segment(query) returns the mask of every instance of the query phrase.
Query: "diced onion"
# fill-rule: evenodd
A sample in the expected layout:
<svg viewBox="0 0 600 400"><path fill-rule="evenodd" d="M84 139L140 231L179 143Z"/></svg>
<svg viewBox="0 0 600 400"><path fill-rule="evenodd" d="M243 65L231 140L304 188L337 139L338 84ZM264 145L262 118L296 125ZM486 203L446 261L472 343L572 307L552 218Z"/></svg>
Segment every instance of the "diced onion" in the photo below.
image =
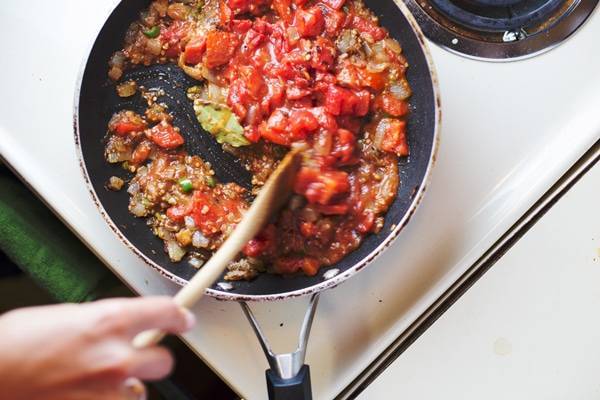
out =
<svg viewBox="0 0 600 400"><path fill-rule="evenodd" d="M410 86L406 79L403 79L399 81L392 84L389 89L392 95L393 95L400 100L407 100L412 94Z"/></svg>
<svg viewBox="0 0 600 400"><path fill-rule="evenodd" d="M403 51L399 43L395 39L389 38L385 38L384 41L385 46L394 53L399 54Z"/></svg>
<svg viewBox="0 0 600 400"><path fill-rule="evenodd" d="M124 98L133 96L136 93L137 89L137 85L135 81L131 80L129 80L118 85L116 89L119 96Z"/></svg>
<svg viewBox="0 0 600 400"><path fill-rule="evenodd" d="M194 219L190 216L185 216L184 218L185 226L188 228L195 228L195 223Z"/></svg>
<svg viewBox="0 0 600 400"><path fill-rule="evenodd" d="M298 31L294 26L290 26L287 30L288 36L291 42L297 42L301 37Z"/></svg>
<svg viewBox="0 0 600 400"><path fill-rule="evenodd" d="M380 148L383 140L385 136L386 132L389 128L389 119L385 118L384 117L377 125L375 131L375 135L373 141L376 147Z"/></svg>
<svg viewBox="0 0 600 400"><path fill-rule="evenodd" d="M184 257L186 253L184 249L180 247L178 243L173 240L171 240L166 242L167 250L169 257L171 261L176 262L180 261Z"/></svg>
<svg viewBox="0 0 600 400"><path fill-rule="evenodd" d="M140 188L139 184L136 182L130 184L128 189L127 191L130 195L134 195L139 192Z"/></svg>
<svg viewBox="0 0 600 400"><path fill-rule="evenodd" d="M195 257L191 257L193 258L190 258L189 263L191 265L195 268L198 269L202 267L204 263L204 260Z"/></svg>
<svg viewBox="0 0 600 400"><path fill-rule="evenodd" d="M366 68L368 72L375 73L379 73L385 71L389 66L390 65L386 62L380 63L370 62L372 61L368 62Z"/></svg>
<svg viewBox="0 0 600 400"><path fill-rule="evenodd" d="M222 290L227 291L233 290L233 285L227 282L220 282L216 285Z"/></svg>
<svg viewBox="0 0 600 400"><path fill-rule="evenodd" d="M223 105L227 104L227 89L210 82L209 81L207 88L207 92L208 100L212 103Z"/></svg>
<svg viewBox="0 0 600 400"><path fill-rule="evenodd" d="M132 203L130 207L130 209L131 213L138 217L142 217L146 216L147 212L147 211L143 203L140 198L135 198Z"/></svg>
<svg viewBox="0 0 600 400"><path fill-rule="evenodd" d="M209 240L199 231L195 231L192 237L192 245L197 248L205 248L209 246Z"/></svg>
<svg viewBox="0 0 600 400"><path fill-rule="evenodd" d="M379 41L372 46L373 54L372 58L375 62L382 63L386 63L390 61L390 59L386 51L383 41Z"/></svg>
<svg viewBox="0 0 600 400"><path fill-rule="evenodd" d="M160 39L158 38L153 38L155 39L151 39L147 40L146 45L146 49L148 53L155 56L159 56L161 54L162 50L162 44Z"/></svg>

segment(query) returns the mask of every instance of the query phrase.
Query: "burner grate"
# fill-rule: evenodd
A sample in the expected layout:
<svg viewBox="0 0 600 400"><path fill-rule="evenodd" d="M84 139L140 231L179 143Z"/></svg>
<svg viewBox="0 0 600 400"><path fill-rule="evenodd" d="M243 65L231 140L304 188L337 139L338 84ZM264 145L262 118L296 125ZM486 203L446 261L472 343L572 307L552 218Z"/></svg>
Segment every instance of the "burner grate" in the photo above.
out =
<svg viewBox="0 0 600 400"><path fill-rule="evenodd" d="M434 42L451 51L473 58L495 61L507 61L534 56L555 47L573 34L591 14L600 0L404 0L415 16L426 36Z"/></svg>
<svg viewBox="0 0 600 400"><path fill-rule="evenodd" d="M442 14L460 24L472 29L496 32L502 32L510 30L518 30L522 28L549 20L560 7L564 4L566 0L450 0L431 0L432 5Z"/></svg>

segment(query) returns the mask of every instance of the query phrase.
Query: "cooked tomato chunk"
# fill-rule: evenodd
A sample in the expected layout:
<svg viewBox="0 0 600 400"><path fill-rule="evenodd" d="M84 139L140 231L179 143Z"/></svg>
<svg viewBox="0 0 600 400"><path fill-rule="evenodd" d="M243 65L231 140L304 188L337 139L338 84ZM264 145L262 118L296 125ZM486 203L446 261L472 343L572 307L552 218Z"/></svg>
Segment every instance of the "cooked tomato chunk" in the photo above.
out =
<svg viewBox="0 0 600 400"><path fill-rule="evenodd" d="M212 31L207 34L206 41L205 65L209 68L214 68L225 64L229 62L233 56L238 44L238 40L236 35L228 32L216 31Z"/></svg>
<svg viewBox="0 0 600 400"><path fill-rule="evenodd" d="M377 129L383 130L383 135L380 146L381 149L388 152L394 153L399 156L406 156L409 154L409 150L406 138L405 129L406 131L406 122L397 119L385 118L380 121Z"/></svg>
<svg viewBox="0 0 600 400"><path fill-rule="evenodd" d="M350 188L348 173L341 171L329 170L324 171L311 168L303 167L299 172L296 178L295 187L296 193L304 195L310 203L325 205L329 205L337 196L342 195L348 192Z"/></svg>
<svg viewBox="0 0 600 400"><path fill-rule="evenodd" d="M401 100L390 94L383 94L377 98L375 102L375 107L394 117L400 117L404 116L409 112L408 102Z"/></svg>
<svg viewBox="0 0 600 400"><path fill-rule="evenodd" d="M139 132L143 131L147 127L146 123L142 117L132 111L127 110L116 113L111 119L108 126L109 130L114 133L121 136L125 136L131 133Z"/></svg>
<svg viewBox="0 0 600 400"><path fill-rule="evenodd" d="M184 143L184 139L181 135L172 125L165 121L163 121L149 130L148 133L149 137L153 142L159 146L164 149L172 149L176 148L180 146Z"/></svg>
<svg viewBox="0 0 600 400"><path fill-rule="evenodd" d="M318 7L313 7L307 10L299 9L295 12L294 25L301 37L309 38L310 37L315 37L321 34L325 25L325 22L322 10Z"/></svg>
<svg viewBox="0 0 600 400"><path fill-rule="evenodd" d="M184 53L184 60L186 64L193 65L199 64L202 60L202 58L206 49L206 38L194 38L186 45Z"/></svg>

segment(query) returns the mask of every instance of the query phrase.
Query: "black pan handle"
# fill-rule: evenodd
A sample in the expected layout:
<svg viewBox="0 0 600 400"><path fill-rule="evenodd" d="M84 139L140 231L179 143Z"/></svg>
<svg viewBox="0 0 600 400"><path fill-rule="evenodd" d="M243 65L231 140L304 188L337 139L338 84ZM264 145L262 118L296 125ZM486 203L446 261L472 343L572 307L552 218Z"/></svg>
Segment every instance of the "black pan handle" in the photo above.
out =
<svg viewBox="0 0 600 400"><path fill-rule="evenodd" d="M282 354L275 354L271 348L259 324L248 305L242 301L240 304L254 331L264 352L270 367L266 372L268 394L270 400L312 400L312 393L309 366L304 363L308 341L312 324L318 303L319 293L315 293L311 298L301 328L299 335L298 346L294 352Z"/></svg>
<svg viewBox="0 0 600 400"><path fill-rule="evenodd" d="M288 379L283 379L274 371L270 369L266 371L267 385L269 400L312 400L312 394L310 374L310 370L308 365L303 365L299 372L295 377Z"/></svg>

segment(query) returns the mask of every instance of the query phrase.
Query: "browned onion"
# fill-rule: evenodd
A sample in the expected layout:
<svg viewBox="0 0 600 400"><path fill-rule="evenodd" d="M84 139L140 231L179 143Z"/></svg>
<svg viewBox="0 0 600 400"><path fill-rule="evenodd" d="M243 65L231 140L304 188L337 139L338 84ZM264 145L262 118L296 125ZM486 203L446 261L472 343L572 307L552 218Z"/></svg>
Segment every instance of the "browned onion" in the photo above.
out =
<svg viewBox="0 0 600 400"><path fill-rule="evenodd" d="M160 40L161 39L156 38L155 39L151 39L147 40L146 45L146 49L151 55L158 56L161 54L162 50L162 44Z"/></svg>
<svg viewBox="0 0 600 400"><path fill-rule="evenodd" d="M397 54L398 54L402 53L402 49L399 43L395 39L389 38L387 38L383 40L386 47L393 52Z"/></svg>
<svg viewBox="0 0 600 400"><path fill-rule="evenodd" d="M406 100L412 95L412 91L409 84L405 78L401 79L401 80L390 85L390 93L400 100Z"/></svg>

